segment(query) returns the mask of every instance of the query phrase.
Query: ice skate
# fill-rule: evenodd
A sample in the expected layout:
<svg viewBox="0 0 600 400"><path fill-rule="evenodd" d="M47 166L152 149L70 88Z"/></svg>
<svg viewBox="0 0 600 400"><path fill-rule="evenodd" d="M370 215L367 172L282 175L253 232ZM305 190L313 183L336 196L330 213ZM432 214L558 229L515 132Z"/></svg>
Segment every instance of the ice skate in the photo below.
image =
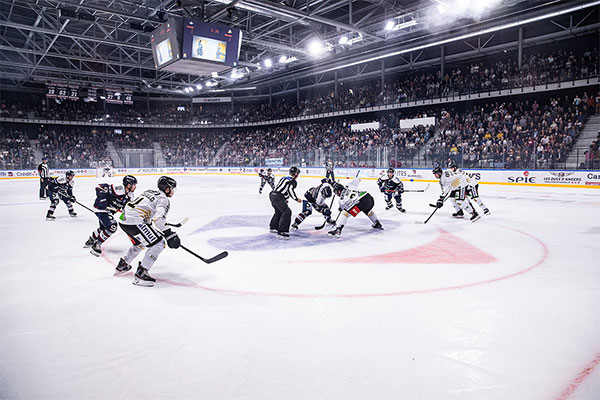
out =
<svg viewBox="0 0 600 400"><path fill-rule="evenodd" d="M141 265L141 263L140 263L135 274L133 284L139 286L149 287L153 287L156 280L148 274L148 270L144 269Z"/></svg>
<svg viewBox="0 0 600 400"><path fill-rule="evenodd" d="M114 274L114 276L119 276L125 274L130 270L131 270L132 266L128 264L127 263L122 257L119 261L119 263L116 268Z"/></svg>

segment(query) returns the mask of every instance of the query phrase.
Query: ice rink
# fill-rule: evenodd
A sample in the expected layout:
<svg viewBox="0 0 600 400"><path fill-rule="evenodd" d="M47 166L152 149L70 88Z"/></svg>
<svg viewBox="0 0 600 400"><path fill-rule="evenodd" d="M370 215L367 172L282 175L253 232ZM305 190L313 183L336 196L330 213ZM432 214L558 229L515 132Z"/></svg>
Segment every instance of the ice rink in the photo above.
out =
<svg viewBox="0 0 600 400"><path fill-rule="evenodd" d="M229 257L208 266L182 250L165 249L150 273L159 281L154 288L134 287L132 274L113 278L114 267L130 244L120 229L104 246L100 259L81 247L97 224L96 216L77 205L78 218L70 218L63 203L58 206L54 223L43 219L50 202L38 200L38 180L0 180L0 210L4 224L0 236L3 255L0 270L0 398L5 399L351 399L472 399L525 400L600 399L600 190L481 185L480 193L492 213L475 223L451 218L452 206L441 208L426 226L422 223L432 211L428 204L438 198L439 186L433 182L426 193L404 193L405 215L395 209L387 210L374 180L364 180L360 186L374 194L375 210L386 230L374 231L365 215L350 219L338 241L325 236L328 229L314 230L324 219L314 213L286 243L267 231L272 210L267 192L258 195L258 176L176 176L179 191L171 200L170 218L174 223L187 216L190 221L178 231L183 244L207 258L227 249ZM97 178L77 178L74 191L79 202L92 206ZM155 187L158 176L140 176L137 193ZM317 184L319 179L299 177L298 195ZM405 189L421 189L427 184L405 182ZM290 203L294 215L300 211L300 204Z"/></svg>

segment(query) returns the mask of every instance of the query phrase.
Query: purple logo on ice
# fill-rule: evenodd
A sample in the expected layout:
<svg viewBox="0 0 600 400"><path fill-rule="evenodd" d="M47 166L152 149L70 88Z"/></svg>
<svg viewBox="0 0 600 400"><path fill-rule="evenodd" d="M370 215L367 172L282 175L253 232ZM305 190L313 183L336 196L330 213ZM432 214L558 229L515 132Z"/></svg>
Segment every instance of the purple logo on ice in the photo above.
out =
<svg viewBox="0 0 600 400"><path fill-rule="evenodd" d="M209 244L217 248L225 250L250 251L256 251L275 250L288 248L307 247L327 244L335 239L327 237L327 227L318 231L314 229L314 225L322 223L321 219L316 218L305 221L298 231L291 232L291 240L287 241L278 240L273 233L268 232L269 223L271 216L263 215L232 215L219 217L194 231L193 234L232 228L260 228L265 233L245 236L229 236L213 237L208 240ZM346 241L369 235L377 235L382 231L371 229L371 222L361 214L356 219L352 217L342 235L337 241ZM401 223L394 221L382 220L383 225L388 229L397 228Z"/></svg>

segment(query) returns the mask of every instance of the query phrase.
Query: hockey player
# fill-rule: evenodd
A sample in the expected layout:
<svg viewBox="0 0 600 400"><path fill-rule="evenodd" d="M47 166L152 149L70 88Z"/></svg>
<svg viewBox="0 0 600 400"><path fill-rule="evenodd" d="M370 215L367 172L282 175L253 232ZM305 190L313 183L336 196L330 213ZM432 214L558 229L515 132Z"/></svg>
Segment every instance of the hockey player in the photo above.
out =
<svg viewBox="0 0 600 400"><path fill-rule="evenodd" d="M339 238L344 227L350 215L355 217L362 211L373 223L371 228L383 230L383 227L377 217L373 210L374 204L374 199L368 192L358 190L358 185L360 182L360 178L356 178L346 187L336 182L333 186L334 193L340 197L339 203L339 207L341 214L337 223L337 227L328 233L328 237L334 237Z"/></svg>
<svg viewBox="0 0 600 400"><path fill-rule="evenodd" d="M138 265L133 282L136 285L150 287L154 286L155 279L149 275L148 271L153 265L165 247L165 242L171 248L175 249L180 247L180 240L176 233L171 231L167 224L166 219L170 206L169 198L175 194L177 185L175 179L165 176L161 176L158 181L158 190L147 190L126 205L119 224L121 228L133 243L125 256L121 258L116 268L115 276L121 275L133 268L130 264L143 249L147 249L142 260Z"/></svg>
<svg viewBox="0 0 600 400"><path fill-rule="evenodd" d="M63 200L68 209L70 217L76 217L77 213L74 211L72 203L76 200L75 196L73 194L73 189L74 183L73 179L76 174L70 170L65 173L65 176L49 178L47 188L51 204L47 213L46 218L47 221L53 221L57 218L53 215L60 200Z"/></svg>
<svg viewBox="0 0 600 400"><path fill-rule="evenodd" d="M37 169L40 179L40 187L39 196L40 200L47 199L47 189L49 177L49 168L47 163L48 159L47 157L42 157L42 163L39 164Z"/></svg>
<svg viewBox="0 0 600 400"><path fill-rule="evenodd" d="M466 192L466 196L470 197L473 201L481 207L485 215L489 215L491 212L485 205L479 196L479 186L478 182L476 178L468 175L465 171L457 167L456 163L452 160L448 160L448 168L457 174L464 174L467 178L469 185ZM458 207L454 198L451 198L451 201L456 211L453 216L461 219L464 214L462 210Z"/></svg>
<svg viewBox="0 0 600 400"><path fill-rule="evenodd" d="M268 168L266 174L264 170L265 169L260 169L259 174L258 174L261 179L261 182L259 190L259 194L261 194L264 186L267 182L270 185L272 190L274 189L274 177L272 173L272 169Z"/></svg>
<svg viewBox="0 0 600 400"><path fill-rule="evenodd" d="M277 233L277 238L280 239L289 240L289 232L291 220L291 210L287 203L288 199L291 198L301 204L302 200L296 196L295 189L297 185L296 179L299 175L300 171L297 167L293 166L289 170L289 175L280 179L277 185L269 195L271 203L275 211L270 223L270 232Z"/></svg>
<svg viewBox="0 0 600 400"><path fill-rule="evenodd" d="M302 212L296 217L294 222L291 226L291 228L296 231L303 220L312 214L313 207L316 211L321 213L326 219L327 223L334 224L334 222L331 218L331 211L329 207L326 203L326 199L330 198L333 194L333 190L331 185L327 179L323 179L320 185L309 189L304 196L306 200L302 200L303 206Z"/></svg>
<svg viewBox="0 0 600 400"><path fill-rule="evenodd" d="M325 165L326 170L326 174L325 178L328 179L329 179L333 182L335 181L334 170L334 164L330 158L324 165Z"/></svg>
<svg viewBox="0 0 600 400"><path fill-rule="evenodd" d="M404 191L403 184L399 177L395 176L395 171L393 168L389 168L386 173L378 178L377 183L379 187L381 192L384 193L384 197L386 204L386 210L390 210L393 206L392 202L392 198L394 198L396 202L396 207L400 212L405 213L406 211L402 206L402 199L401 195Z"/></svg>
<svg viewBox="0 0 600 400"><path fill-rule="evenodd" d="M460 211L464 210L471 214L470 220L474 222L480 219L479 215L472 207L469 200L466 196L466 192L469 185L466 175L462 174L457 174L449 170L444 171L439 167L437 167L432 170L434 176L439 180L442 191L442 193L436 204L437 209L443 206L444 201L447 197L455 199Z"/></svg>
<svg viewBox="0 0 600 400"><path fill-rule="evenodd" d="M117 223L114 218L114 214L118 211L122 211L127 203L133 199L133 194L136 188L137 180L133 175L127 175L123 178L122 185L115 186L107 183L100 183L96 188L96 199L94 203L94 207L97 211L95 213L99 221L99 228L96 229L84 244L84 248L91 247L90 253L96 256L100 256L102 252L101 247L104 242L117 230Z"/></svg>

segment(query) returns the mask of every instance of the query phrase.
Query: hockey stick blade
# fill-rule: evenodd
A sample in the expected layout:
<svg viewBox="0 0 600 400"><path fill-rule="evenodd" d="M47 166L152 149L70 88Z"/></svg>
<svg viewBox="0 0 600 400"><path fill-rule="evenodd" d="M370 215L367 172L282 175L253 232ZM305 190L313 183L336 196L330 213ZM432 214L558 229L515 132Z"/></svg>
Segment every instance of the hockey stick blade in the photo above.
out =
<svg viewBox="0 0 600 400"><path fill-rule="evenodd" d="M220 260L228 256L228 252L226 251L223 252L209 259L204 259L203 261L209 264Z"/></svg>
<svg viewBox="0 0 600 400"><path fill-rule="evenodd" d="M180 247L189 253L200 259L204 262L208 264L218 261L228 256L228 252L226 251L223 252L211 258L205 259L207 258L202 257L191 250L182 245L180 245Z"/></svg>
<svg viewBox="0 0 600 400"><path fill-rule="evenodd" d="M187 223L189 219L188 217L185 217L183 220L178 223L174 224L168 223L166 225L179 228L180 227Z"/></svg>

